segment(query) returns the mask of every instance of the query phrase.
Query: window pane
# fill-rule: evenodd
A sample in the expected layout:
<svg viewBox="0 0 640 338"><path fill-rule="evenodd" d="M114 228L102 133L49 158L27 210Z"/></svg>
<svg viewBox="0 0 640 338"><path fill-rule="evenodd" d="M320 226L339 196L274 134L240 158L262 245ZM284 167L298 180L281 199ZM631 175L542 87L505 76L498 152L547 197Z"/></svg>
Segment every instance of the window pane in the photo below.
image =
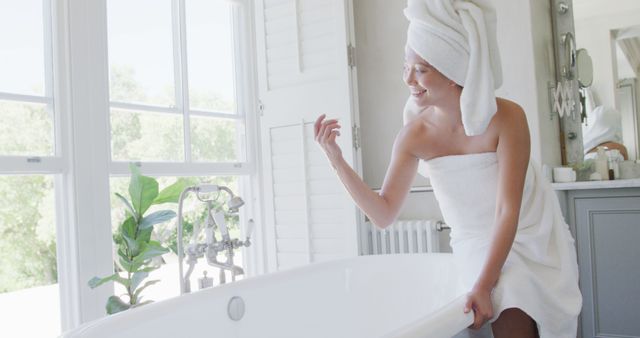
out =
<svg viewBox="0 0 640 338"><path fill-rule="evenodd" d="M54 155L53 126L53 115L49 110L46 105L40 104L24 103L8 101L0 101L0 140L0 155L25 156L32 156L36 155L45 156L49 156Z"/></svg>
<svg viewBox="0 0 640 338"><path fill-rule="evenodd" d="M245 162L245 155L244 147L245 133L243 121L236 120L195 116L190 116L191 130L192 157L194 161L221 162Z"/></svg>
<svg viewBox="0 0 640 338"><path fill-rule="evenodd" d="M53 176L0 176L0 253L0 305L0 318L2 318L2 336L13 337L56 337L60 332L60 319L58 281L56 258L55 200ZM34 318L38 318L35 326Z"/></svg>
<svg viewBox="0 0 640 338"><path fill-rule="evenodd" d="M187 0L186 5L186 15L189 82L189 93L190 107L195 110L235 113L236 111L234 74L231 9L233 5L226 1L198 0Z"/></svg>
<svg viewBox="0 0 640 338"><path fill-rule="evenodd" d="M143 103L164 106L175 105L174 65L173 60L171 4L171 0L108 0L108 41L110 76L110 100L131 103Z"/></svg>
<svg viewBox="0 0 640 338"><path fill-rule="evenodd" d="M163 262L160 268L150 273L148 280L161 280L158 284L151 286L142 292L144 299L158 301L179 295L178 261L175 252L177 245L177 219L175 218L167 222L155 225L152 239L159 241L163 246L170 248L171 252L162 256ZM206 213L206 205L199 200L192 194L187 196L183 205L184 243L188 243L193 236L194 221L201 227L197 237L199 242L204 243L204 235L203 226ZM111 210L112 228L115 233L125 218L125 208L121 200L114 195L118 193L130 199L128 192L129 177L112 177L110 181L111 195ZM238 186L240 178L232 176L224 177L181 177L191 185L206 183L228 186L236 195L241 195ZM219 284L219 270L208 265L204 258L200 258L191 276L192 291L198 290L198 278L202 277L203 271L207 271L208 276L214 278L214 285ZM237 214L226 218L229 229L230 237L243 240L239 225L239 219ZM172 210L177 213L177 203L167 203L166 204L154 205L148 210L147 214L160 210ZM159 191L177 181L177 177L158 177ZM242 250L236 249L234 253L234 265L243 266ZM225 193L221 193L214 207L227 201L229 196ZM115 294L119 295L127 292L121 285L116 284ZM226 257L221 252L218 257L218 261L225 261ZM216 239L221 239L219 230L216 230ZM227 273L227 281L231 281L231 275ZM243 275L237 278L242 279Z"/></svg>
<svg viewBox="0 0 640 338"><path fill-rule="evenodd" d="M129 161L133 160L148 161L168 161L175 162L184 160L184 144L183 117L180 115L157 113L137 112L125 110L111 109L111 139L112 159L116 161Z"/></svg>
<svg viewBox="0 0 640 338"><path fill-rule="evenodd" d="M6 92L29 95L44 95L45 84L44 77L44 37L42 0L0 0L0 50L0 92Z"/></svg>

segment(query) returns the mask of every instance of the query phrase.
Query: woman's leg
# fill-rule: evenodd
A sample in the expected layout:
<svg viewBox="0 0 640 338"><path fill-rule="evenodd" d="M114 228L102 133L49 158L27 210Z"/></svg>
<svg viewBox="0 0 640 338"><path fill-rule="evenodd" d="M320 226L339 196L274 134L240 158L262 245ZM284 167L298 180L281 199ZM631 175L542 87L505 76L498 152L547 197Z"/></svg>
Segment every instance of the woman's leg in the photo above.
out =
<svg viewBox="0 0 640 338"><path fill-rule="evenodd" d="M536 322L523 311L517 308L510 308L503 311L498 318L492 325L492 329L494 338L508 338L512 337L527 338L537 338L538 335Z"/></svg>

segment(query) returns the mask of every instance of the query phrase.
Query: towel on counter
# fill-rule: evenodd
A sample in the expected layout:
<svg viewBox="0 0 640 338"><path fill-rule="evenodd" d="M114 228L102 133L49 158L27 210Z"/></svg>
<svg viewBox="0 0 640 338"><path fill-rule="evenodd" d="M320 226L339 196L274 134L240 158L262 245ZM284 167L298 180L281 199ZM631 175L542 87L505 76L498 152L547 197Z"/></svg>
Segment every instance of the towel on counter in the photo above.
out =
<svg viewBox="0 0 640 338"><path fill-rule="evenodd" d="M444 75L464 88L460 100L463 126L468 136L483 134L497 109L495 91L502 83L502 73L496 35L496 15L494 9L487 0L409 0L404 12L409 22L407 37L407 45ZM404 114L406 120L419 113L418 108L407 101Z"/></svg>

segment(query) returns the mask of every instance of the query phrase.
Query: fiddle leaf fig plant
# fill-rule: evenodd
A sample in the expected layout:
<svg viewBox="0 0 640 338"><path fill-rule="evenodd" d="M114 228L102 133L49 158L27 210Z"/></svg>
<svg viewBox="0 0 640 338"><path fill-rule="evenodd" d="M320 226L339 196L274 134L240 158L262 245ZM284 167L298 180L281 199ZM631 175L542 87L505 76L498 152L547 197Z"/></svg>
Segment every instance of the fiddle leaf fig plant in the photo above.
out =
<svg viewBox="0 0 640 338"><path fill-rule="evenodd" d="M148 287L159 282L159 280L146 280L150 272L160 267L157 258L170 251L166 246L157 241L152 240L154 225L166 222L174 218L177 214L171 210L160 210L152 212L148 212L152 205L167 203L177 203L180 194L189 182L181 179L159 192L157 179L141 175L138 166L130 164L131 176L128 190L129 194L129 199L119 193L115 194L122 203L126 214L125 219L114 234L114 241L117 248L117 259L115 259L115 273L106 277L94 277L87 283L92 289L111 281L121 284L126 290L126 294L119 296L113 295L108 298L106 308L108 315L152 302L151 300L142 301L141 292Z"/></svg>

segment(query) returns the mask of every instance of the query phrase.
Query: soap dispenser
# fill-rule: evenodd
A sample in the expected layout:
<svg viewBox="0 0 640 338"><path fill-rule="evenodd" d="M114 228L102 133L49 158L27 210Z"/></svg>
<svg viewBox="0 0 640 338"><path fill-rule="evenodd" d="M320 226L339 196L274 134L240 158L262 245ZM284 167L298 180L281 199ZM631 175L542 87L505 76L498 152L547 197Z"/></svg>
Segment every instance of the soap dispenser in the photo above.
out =
<svg viewBox="0 0 640 338"><path fill-rule="evenodd" d="M595 162L595 171L599 173L601 177L602 180L607 180L609 179L608 156L606 155L605 148L602 146L598 146L597 149L597 156Z"/></svg>

